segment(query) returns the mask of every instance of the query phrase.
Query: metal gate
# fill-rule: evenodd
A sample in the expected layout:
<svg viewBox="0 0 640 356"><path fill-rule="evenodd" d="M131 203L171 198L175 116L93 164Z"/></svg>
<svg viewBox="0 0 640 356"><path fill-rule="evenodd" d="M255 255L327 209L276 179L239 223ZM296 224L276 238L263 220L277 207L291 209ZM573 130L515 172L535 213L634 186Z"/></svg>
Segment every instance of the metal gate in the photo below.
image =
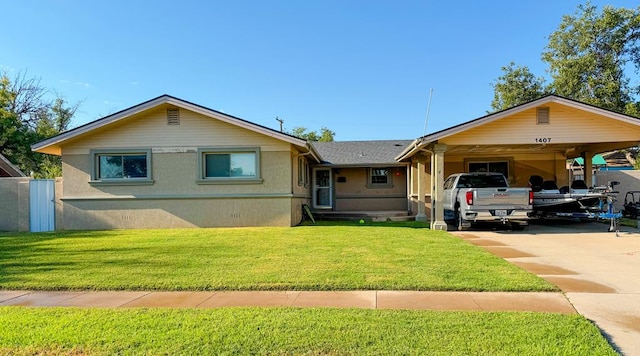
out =
<svg viewBox="0 0 640 356"><path fill-rule="evenodd" d="M55 231L55 180L47 179L42 180L31 180L29 184L30 194L30 231L34 232Z"/></svg>

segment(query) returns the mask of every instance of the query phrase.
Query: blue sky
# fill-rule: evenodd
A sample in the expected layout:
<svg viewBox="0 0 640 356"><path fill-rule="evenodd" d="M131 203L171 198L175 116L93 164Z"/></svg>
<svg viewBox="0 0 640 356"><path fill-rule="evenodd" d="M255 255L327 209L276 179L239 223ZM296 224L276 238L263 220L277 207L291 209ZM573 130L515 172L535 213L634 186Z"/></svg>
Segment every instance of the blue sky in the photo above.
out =
<svg viewBox="0 0 640 356"><path fill-rule="evenodd" d="M312 130L325 126L336 132L336 140L412 139L423 135L429 92L433 90L427 133L438 130L485 115L493 97L492 83L501 75L501 67L512 61L529 67L536 75L545 76L546 66L540 59L550 33L557 28L563 15L572 14L583 1L566 0L424 1L136 1L8 0L3 3L3 36L0 55L0 66L10 77L19 71L27 71L27 77L41 77L41 85L54 91L70 102L82 102L71 126L77 126L164 94L168 94L275 129L280 127L275 117L283 118L285 129L302 126ZM637 0L591 1L600 8L607 4L617 7L636 8Z"/></svg>

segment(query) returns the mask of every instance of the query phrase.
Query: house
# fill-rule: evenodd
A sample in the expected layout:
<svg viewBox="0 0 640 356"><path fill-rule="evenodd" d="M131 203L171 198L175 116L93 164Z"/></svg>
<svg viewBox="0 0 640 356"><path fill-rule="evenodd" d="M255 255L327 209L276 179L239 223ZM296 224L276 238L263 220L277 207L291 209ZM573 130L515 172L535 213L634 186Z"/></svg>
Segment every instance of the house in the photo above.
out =
<svg viewBox="0 0 640 356"><path fill-rule="evenodd" d="M170 227L247 226L293 226L301 221L303 204L309 204L316 212L397 211L415 215L417 220L430 221L433 229L446 229L442 204L442 186L446 175L458 172L490 171L504 173L513 186L527 186L530 175L539 175L560 185L569 185L570 177L565 165L567 160L582 157L585 163L585 182L592 184L592 158L595 154L634 146L640 142L640 119L617 113L555 95L549 95L515 107L485 116L412 140L396 140L313 143L195 104L168 95L164 95L40 142L33 146L34 151L63 156L63 182L61 191L56 194L61 209L58 229L92 229Z"/></svg>
<svg viewBox="0 0 640 356"><path fill-rule="evenodd" d="M62 192L55 192L62 208L61 225L56 229L91 229L238 226L289 226L298 224L302 218L302 205L309 202L308 166L321 162L315 148L305 140L246 121L236 117L167 95L156 98L37 143L33 147L34 151L62 156L63 174Z"/></svg>
<svg viewBox="0 0 640 356"><path fill-rule="evenodd" d="M0 155L0 178L13 177L25 177L26 175L19 169L14 165L5 157L1 154Z"/></svg>
<svg viewBox="0 0 640 356"><path fill-rule="evenodd" d="M408 166L407 162L398 162L395 158L412 140L380 140L374 141L314 142L313 145L321 157L321 163L313 165L312 208L322 214L326 211L340 212L367 211L396 211L406 215L411 209L407 190L408 184L407 178Z"/></svg>

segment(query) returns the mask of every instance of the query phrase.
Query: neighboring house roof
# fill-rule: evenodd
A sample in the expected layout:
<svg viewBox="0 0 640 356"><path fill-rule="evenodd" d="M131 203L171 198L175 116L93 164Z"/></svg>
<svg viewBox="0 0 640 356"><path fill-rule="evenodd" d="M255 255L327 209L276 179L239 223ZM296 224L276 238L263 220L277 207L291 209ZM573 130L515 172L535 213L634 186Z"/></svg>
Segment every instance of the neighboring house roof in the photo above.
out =
<svg viewBox="0 0 640 356"><path fill-rule="evenodd" d="M607 164L606 160L604 159L602 155L598 154L597 154L592 157L592 165L596 166L603 166ZM572 161L581 166L584 164L584 159L581 157L577 157Z"/></svg>
<svg viewBox="0 0 640 356"><path fill-rule="evenodd" d="M635 162L629 160L634 158L634 154L630 152L628 153L618 150L617 151L607 152L602 154L602 157L605 159L607 167L633 167Z"/></svg>
<svg viewBox="0 0 640 356"><path fill-rule="evenodd" d="M494 113L441 130L419 138L415 140L396 157L397 160L402 160L410 157L424 147L441 139L488 123L494 121L510 116L523 111L538 107L545 104L552 103L558 103L566 106L601 115L635 125L640 125L640 119L627 115L604 109L585 103L553 94L549 94L538 99L507 109Z"/></svg>
<svg viewBox="0 0 640 356"><path fill-rule="evenodd" d="M39 142L31 146L32 150L44 153L59 155L61 154L60 146L67 141L88 133L94 130L128 118L133 115L146 111L164 104L168 104L204 115L243 128L290 143L300 148L304 148L308 149L316 160L320 160L317 154L309 144L304 139L294 136L227 114L196 104L166 94L99 119Z"/></svg>
<svg viewBox="0 0 640 356"><path fill-rule="evenodd" d="M322 164L337 166L366 166L399 165L399 163L394 157L401 153L406 146L410 144L413 140L379 140L377 141L349 141L327 142L313 142L312 144L320 155L322 159Z"/></svg>
<svg viewBox="0 0 640 356"><path fill-rule="evenodd" d="M25 177L26 175L19 169L15 166L5 157L1 154L0 155L0 177Z"/></svg>

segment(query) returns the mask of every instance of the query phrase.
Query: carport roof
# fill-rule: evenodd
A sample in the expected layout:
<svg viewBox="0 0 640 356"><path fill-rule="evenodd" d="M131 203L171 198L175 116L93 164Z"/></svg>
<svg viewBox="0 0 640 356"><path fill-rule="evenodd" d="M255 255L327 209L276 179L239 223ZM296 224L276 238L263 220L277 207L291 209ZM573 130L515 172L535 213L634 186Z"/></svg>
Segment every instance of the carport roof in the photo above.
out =
<svg viewBox="0 0 640 356"><path fill-rule="evenodd" d="M450 136L514 115L524 111L553 103L580 110L584 112L600 115L607 118L634 125L640 126L640 119L635 117L604 109L582 102L553 94L549 94L538 99L507 109L487 115L420 137L416 139L399 154L394 159L401 161L409 158L426 147Z"/></svg>

